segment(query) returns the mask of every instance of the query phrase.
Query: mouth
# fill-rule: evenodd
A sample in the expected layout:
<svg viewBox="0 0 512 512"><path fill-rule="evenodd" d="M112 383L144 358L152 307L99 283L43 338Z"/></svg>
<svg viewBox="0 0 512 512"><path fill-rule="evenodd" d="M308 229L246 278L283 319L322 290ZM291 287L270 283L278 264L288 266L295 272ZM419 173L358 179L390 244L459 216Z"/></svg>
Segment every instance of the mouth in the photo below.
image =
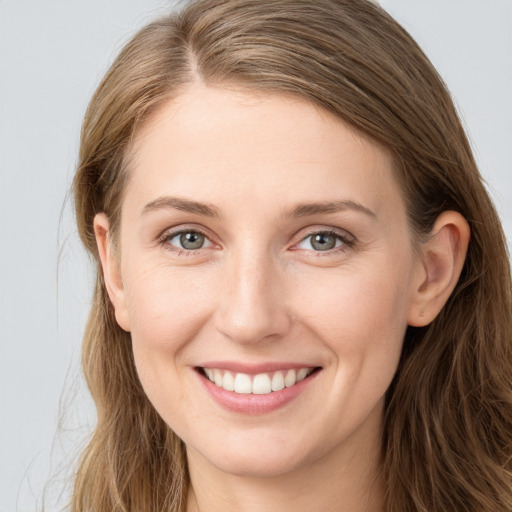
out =
<svg viewBox="0 0 512 512"><path fill-rule="evenodd" d="M226 391L242 395L270 395L295 386L320 370L320 367L308 367L292 368L254 374L233 371L220 368L198 367L196 369L203 377L211 382L216 386Z"/></svg>

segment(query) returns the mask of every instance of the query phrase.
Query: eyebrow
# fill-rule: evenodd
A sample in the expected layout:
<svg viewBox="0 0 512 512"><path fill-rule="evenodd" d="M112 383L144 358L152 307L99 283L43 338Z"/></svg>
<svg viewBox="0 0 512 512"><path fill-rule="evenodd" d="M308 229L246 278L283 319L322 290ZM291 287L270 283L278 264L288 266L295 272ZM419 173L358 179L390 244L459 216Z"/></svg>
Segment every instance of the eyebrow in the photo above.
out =
<svg viewBox="0 0 512 512"><path fill-rule="evenodd" d="M353 210L364 214L373 218L377 217L373 211L361 204L352 200L337 200L339 201L319 202L298 204L284 214L285 217L303 217L321 214L326 214L335 213L348 210Z"/></svg>
<svg viewBox="0 0 512 512"><path fill-rule="evenodd" d="M362 213L375 219L377 215L371 210L365 206L352 200L339 200L337 201L329 201L297 204L291 209L284 212L283 217L288 218L298 218L321 214L327 214L336 213L341 211L352 210ZM161 209L175 209L207 217L216 218L220 218L218 208L213 205L195 201L187 200L175 197L165 196L156 199L146 204L142 210L142 215Z"/></svg>
<svg viewBox="0 0 512 512"><path fill-rule="evenodd" d="M175 197L165 196L156 199L146 204L142 210L142 216L153 211L164 209L175 209L207 217L218 218L220 217L218 210L215 206L195 201L187 200Z"/></svg>

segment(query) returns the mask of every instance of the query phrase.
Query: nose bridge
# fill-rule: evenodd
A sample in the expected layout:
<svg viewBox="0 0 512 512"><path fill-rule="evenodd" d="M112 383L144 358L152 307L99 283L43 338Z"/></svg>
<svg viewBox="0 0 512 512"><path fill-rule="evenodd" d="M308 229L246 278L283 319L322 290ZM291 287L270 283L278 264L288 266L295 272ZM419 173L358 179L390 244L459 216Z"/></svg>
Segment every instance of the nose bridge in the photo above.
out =
<svg viewBox="0 0 512 512"><path fill-rule="evenodd" d="M218 310L217 327L224 335L235 341L242 343L254 343L264 340L274 339L284 334L289 327L289 319L286 309L285 290L282 284L283 276L278 264L272 256L271 251L248 243L236 250L226 262L224 290L219 294L220 302Z"/></svg>

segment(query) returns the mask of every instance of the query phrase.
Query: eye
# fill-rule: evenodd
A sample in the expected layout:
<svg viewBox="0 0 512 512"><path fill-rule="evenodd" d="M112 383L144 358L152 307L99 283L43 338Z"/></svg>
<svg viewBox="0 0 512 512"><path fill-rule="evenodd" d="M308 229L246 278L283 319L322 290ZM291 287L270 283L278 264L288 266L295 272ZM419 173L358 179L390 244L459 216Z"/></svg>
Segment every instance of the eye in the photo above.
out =
<svg viewBox="0 0 512 512"><path fill-rule="evenodd" d="M192 251L208 247L212 245L211 241L201 232L193 230L182 231L168 234L163 238L162 242L175 247L178 249L188 251Z"/></svg>
<svg viewBox="0 0 512 512"><path fill-rule="evenodd" d="M298 249L309 250L320 252L328 251L346 245L350 245L350 241L345 237L340 234L330 231L322 231L311 234L303 239L297 246Z"/></svg>

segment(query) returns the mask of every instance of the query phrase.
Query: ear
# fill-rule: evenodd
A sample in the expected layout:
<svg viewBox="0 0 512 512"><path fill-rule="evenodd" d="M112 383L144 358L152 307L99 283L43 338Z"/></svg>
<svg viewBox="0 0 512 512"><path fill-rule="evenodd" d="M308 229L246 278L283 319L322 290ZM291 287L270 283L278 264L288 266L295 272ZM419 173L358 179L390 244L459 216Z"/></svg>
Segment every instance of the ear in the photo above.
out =
<svg viewBox="0 0 512 512"><path fill-rule="evenodd" d="M433 321L447 301L456 285L464 264L470 237L470 229L466 220L460 213L452 211L445 211L437 219L428 240L421 245L420 250L421 254L411 303L408 318L409 325L419 327L427 325Z"/></svg>
<svg viewBox="0 0 512 512"><path fill-rule="evenodd" d="M124 287L122 279L120 263L118 255L114 249L112 240L109 235L110 223L106 213L98 213L94 219L94 230L105 283L108 295L114 307L116 320L120 327L126 331L130 332L130 327L129 318L126 306Z"/></svg>

